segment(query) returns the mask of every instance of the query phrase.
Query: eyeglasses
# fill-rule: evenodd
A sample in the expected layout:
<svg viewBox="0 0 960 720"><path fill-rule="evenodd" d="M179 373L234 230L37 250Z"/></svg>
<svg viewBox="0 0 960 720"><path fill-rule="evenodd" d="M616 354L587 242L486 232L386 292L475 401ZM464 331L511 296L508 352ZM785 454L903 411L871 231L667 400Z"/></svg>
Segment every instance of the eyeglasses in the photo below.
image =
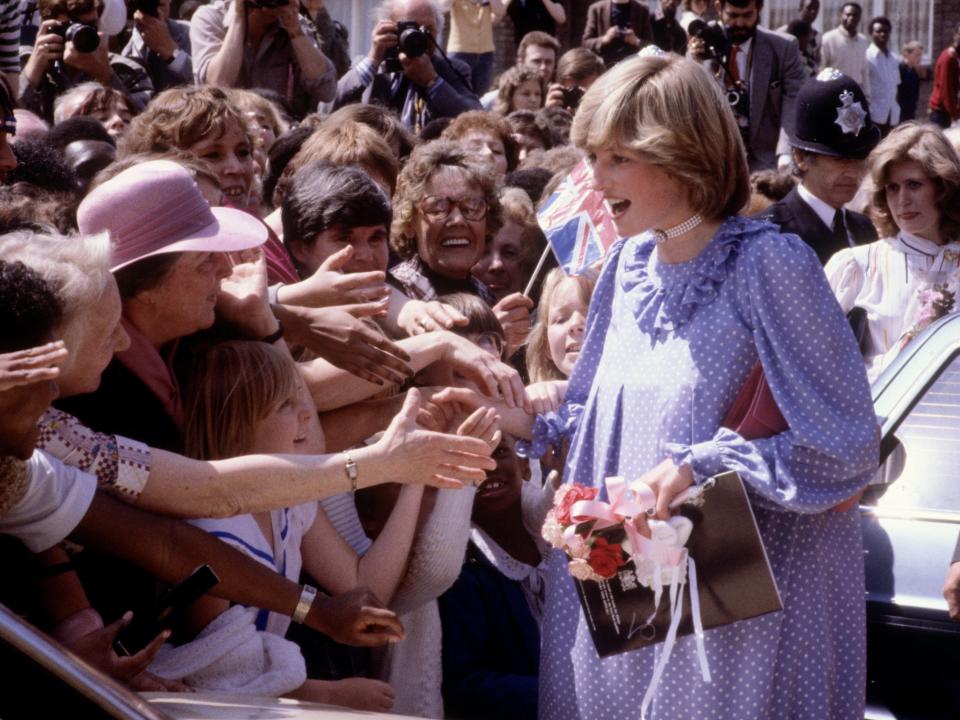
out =
<svg viewBox="0 0 960 720"><path fill-rule="evenodd" d="M464 218L471 221L479 221L485 217L487 210L487 204L484 199L474 197L457 199L441 196L427 196L421 204L421 211L430 219L434 221L442 221L448 217L454 206L459 207L461 213Z"/></svg>

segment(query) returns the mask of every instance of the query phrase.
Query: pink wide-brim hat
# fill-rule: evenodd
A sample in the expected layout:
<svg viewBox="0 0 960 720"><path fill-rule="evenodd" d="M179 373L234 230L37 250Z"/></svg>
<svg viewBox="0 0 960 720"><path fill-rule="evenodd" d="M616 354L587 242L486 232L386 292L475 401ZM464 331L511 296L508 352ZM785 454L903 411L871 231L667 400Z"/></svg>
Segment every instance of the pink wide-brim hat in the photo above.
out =
<svg viewBox="0 0 960 720"><path fill-rule="evenodd" d="M180 252L231 252L257 247L267 240L268 230L260 220L240 210L209 206L189 171L177 163L166 160L156 160L140 164L122 172L90 192L81 203L77 212L79 231L85 235L108 231L112 247L111 268L113 272L139 260L160 254Z"/></svg>

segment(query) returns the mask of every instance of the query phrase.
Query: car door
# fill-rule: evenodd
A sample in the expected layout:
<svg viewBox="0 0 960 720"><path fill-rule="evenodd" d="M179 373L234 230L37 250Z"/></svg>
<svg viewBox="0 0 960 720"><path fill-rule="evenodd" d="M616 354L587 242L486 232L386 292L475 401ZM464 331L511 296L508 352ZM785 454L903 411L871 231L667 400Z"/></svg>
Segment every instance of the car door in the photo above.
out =
<svg viewBox="0 0 960 720"><path fill-rule="evenodd" d="M951 316L935 324L915 340L874 384L874 399L882 429L883 462L877 477L860 503L864 534L868 624L868 699L884 706L897 718L960 718L960 625L951 622L940 590L960 532L960 316Z"/></svg>

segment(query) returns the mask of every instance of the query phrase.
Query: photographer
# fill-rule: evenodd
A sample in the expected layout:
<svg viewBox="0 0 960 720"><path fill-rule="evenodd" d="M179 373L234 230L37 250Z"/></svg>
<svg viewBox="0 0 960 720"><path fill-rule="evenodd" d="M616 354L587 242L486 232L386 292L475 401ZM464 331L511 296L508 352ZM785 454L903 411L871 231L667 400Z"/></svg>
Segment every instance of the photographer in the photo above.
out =
<svg viewBox="0 0 960 720"><path fill-rule="evenodd" d="M190 38L195 60L194 69L196 83L250 89L259 87L272 88L281 93L290 105L294 115L299 118L314 110L318 102L330 100L335 92L336 74L334 66L318 47L308 21L299 14L299 0L248 0L243 4L226 0L219 0L198 9L191 20Z"/></svg>
<svg viewBox="0 0 960 720"><path fill-rule="evenodd" d="M652 42L653 36L650 13L647 7L636 0L600 0L589 6L587 23L582 40L582 46L602 56L607 69L624 58L637 53L643 46Z"/></svg>
<svg viewBox="0 0 960 720"><path fill-rule="evenodd" d="M98 30L99 17L102 7L100 0L40 0L39 7L41 25L32 51L21 74L19 105L38 114L52 123L55 98L66 90L78 84L92 80L128 93L138 109L142 109L153 95L153 84L144 69L136 62L108 51L105 37Z"/></svg>
<svg viewBox="0 0 960 720"><path fill-rule="evenodd" d="M783 132L782 152L787 153L786 139L793 136L795 109L797 94L807 77L796 40L758 27L763 0L718 0L722 25L694 20L688 27L689 38L688 55L707 66L727 91L727 99L734 111L746 147L750 171L776 168L778 144Z"/></svg>
<svg viewBox="0 0 960 720"><path fill-rule="evenodd" d="M153 83L156 92L179 85L192 83L193 79L189 23L170 19L170 0L130 0L130 9L133 13L134 27L131 37L121 54L138 62L145 68Z"/></svg>
<svg viewBox="0 0 960 720"><path fill-rule="evenodd" d="M339 80L333 109L356 102L381 104L398 112L404 125L417 134L430 121L438 118L455 117L466 110L480 110L481 106L469 83L470 67L458 60L439 56L436 39L442 34L442 14L433 0L386 0L379 8L380 20L373 29L371 49L367 55Z"/></svg>

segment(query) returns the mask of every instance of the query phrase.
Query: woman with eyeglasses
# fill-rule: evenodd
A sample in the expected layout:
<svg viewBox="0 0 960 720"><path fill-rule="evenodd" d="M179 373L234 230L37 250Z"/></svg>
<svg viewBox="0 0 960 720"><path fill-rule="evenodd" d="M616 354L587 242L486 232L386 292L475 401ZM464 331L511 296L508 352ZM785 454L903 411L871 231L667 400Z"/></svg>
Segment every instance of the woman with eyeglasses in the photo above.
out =
<svg viewBox="0 0 960 720"><path fill-rule="evenodd" d="M442 295L463 292L479 296L492 306L496 301L490 290L470 273L501 224L501 211L494 174L486 163L474 157L458 143L439 139L416 148L398 177L390 239L391 247L402 260L388 270L388 282L412 299L431 301Z"/></svg>

